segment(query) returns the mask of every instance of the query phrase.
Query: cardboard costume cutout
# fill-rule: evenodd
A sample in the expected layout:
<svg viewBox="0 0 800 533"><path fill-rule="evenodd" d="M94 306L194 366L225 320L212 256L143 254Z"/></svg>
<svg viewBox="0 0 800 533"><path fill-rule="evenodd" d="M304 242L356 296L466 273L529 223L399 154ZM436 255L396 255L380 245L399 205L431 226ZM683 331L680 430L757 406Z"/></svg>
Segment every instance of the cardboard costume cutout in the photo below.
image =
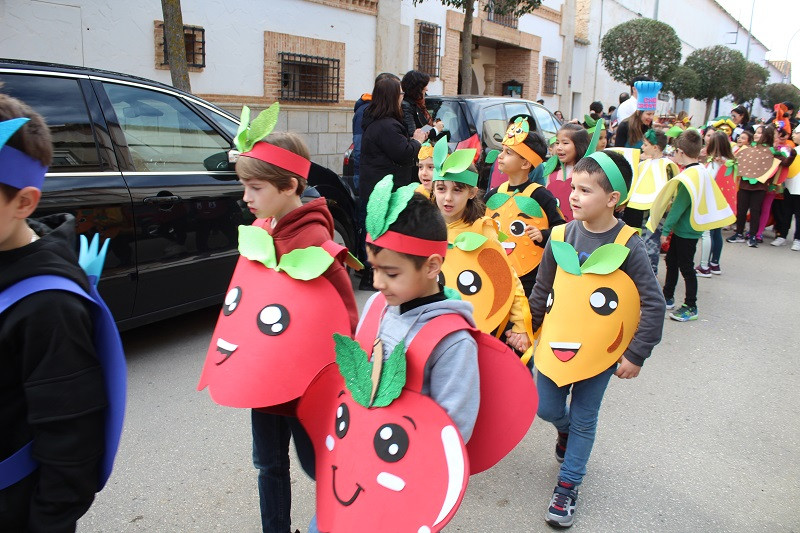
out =
<svg viewBox="0 0 800 533"><path fill-rule="evenodd" d="M523 191L509 193L507 181L499 187L497 191L487 202L486 216L492 218L496 223L500 231L506 235L507 239L501 243L516 273L521 276L530 272L538 266L541 261L543 248L535 244L525 232L526 225L531 225L541 229L546 229L550 227L548 217L537 201L530 196L541 184L530 184Z"/></svg>
<svg viewBox="0 0 800 533"><path fill-rule="evenodd" d="M633 228L624 226L614 242L599 247L580 265L576 250L564 240L564 226L558 226L551 231L550 244L557 267L552 289L547 299L547 306L534 359L537 369L560 387L598 375L618 361L630 343L638 326L640 315L640 300L638 291L632 279L619 268L627 257L630 250L625 244L634 232Z"/></svg>
<svg viewBox="0 0 800 533"><path fill-rule="evenodd" d="M658 159L648 159L640 161L637 171L633 174L637 177L633 182L627 205L632 208L640 210L649 210L655 200L656 196L667 183L670 178L679 174L679 169L677 165L667 158L660 158Z"/></svg>
<svg viewBox="0 0 800 533"><path fill-rule="evenodd" d="M737 202L738 182L739 178L738 171L738 164L735 160L726 160L725 164L720 166L717 170L715 178L715 182L719 187L726 201L734 214L737 212Z"/></svg>
<svg viewBox="0 0 800 533"><path fill-rule="evenodd" d="M668 182L658 195L652 206L649 220L646 225L649 230L653 231L670 204L677 191L678 185L683 184L690 195L692 205L690 222L693 229L700 232L723 227L734 223L736 218L731 208L726 201L724 195L706 167L699 165L694 165L687 168L680 174Z"/></svg>
<svg viewBox="0 0 800 533"><path fill-rule="evenodd" d="M774 175L780 165L780 161L775 158L771 148L763 145L757 145L746 149L737 153L737 159L738 171L741 178L755 184L756 182L765 183Z"/></svg>

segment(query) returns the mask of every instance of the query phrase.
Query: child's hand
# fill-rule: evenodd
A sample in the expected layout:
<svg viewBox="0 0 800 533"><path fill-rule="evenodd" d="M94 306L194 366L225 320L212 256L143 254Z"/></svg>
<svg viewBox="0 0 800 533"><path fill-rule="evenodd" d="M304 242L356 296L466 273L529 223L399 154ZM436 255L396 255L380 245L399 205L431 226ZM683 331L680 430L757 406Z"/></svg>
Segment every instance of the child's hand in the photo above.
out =
<svg viewBox="0 0 800 533"><path fill-rule="evenodd" d="M444 127L443 123L441 119L436 119L433 125L437 132L441 132L444 128Z"/></svg>
<svg viewBox="0 0 800 533"><path fill-rule="evenodd" d="M634 378L638 376L641 369L641 367L631 362L624 357L622 357L619 366L615 372L616 376L621 379L630 379Z"/></svg>
<svg viewBox="0 0 800 533"><path fill-rule="evenodd" d="M668 236L662 234L660 237L660 241L661 245L664 245L666 243Z"/></svg>
<svg viewBox="0 0 800 533"><path fill-rule="evenodd" d="M537 243L543 241L543 236L540 230L536 227L531 225L527 225L525 229L526 235L533 241Z"/></svg>
<svg viewBox="0 0 800 533"><path fill-rule="evenodd" d="M520 352L524 352L532 345L526 334L522 333L516 333L510 330L505 333L507 338L506 343L513 348Z"/></svg>

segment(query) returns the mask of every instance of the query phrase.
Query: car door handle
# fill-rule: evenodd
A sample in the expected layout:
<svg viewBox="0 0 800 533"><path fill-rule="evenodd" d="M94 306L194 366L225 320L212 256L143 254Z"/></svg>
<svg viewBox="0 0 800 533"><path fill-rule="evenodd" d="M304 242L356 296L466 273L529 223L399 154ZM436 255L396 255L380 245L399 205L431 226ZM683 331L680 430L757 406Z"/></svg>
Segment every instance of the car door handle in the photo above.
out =
<svg viewBox="0 0 800 533"><path fill-rule="evenodd" d="M178 196L174 195L170 195L168 196L155 196L145 197L142 201L146 204L162 204L175 203L180 201L182 199Z"/></svg>

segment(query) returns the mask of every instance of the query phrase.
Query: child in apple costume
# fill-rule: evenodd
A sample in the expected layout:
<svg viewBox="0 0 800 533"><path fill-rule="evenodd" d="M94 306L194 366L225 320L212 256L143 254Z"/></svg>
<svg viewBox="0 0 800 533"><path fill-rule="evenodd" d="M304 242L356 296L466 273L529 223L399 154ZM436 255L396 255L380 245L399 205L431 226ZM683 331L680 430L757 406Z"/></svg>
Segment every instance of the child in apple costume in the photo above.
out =
<svg viewBox="0 0 800 533"><path fill-rule="evenodd" d="M573 523L578 493L593 444L601 401L612 374L622 378L634 378L661 337L665 303L641 239L634 230L615 218L614 210L627 196L633 172L622 154L607 150L594 153L578 162L573 171L570 201L575 220L552 230L530 301L534 328L541 326L541 334L534 355L534 363L538 369L537 386L540 396L538 416L554 424L557 430L556 458L561 464L557 482L544 519L553 526L568 527Z"/></svg>
<svg viewBox="0 0 800 533"><path fill-rule="evenodd" d="M533 419L537 399L530 373L503 342L475 330L471 303L449 298L437 280L447 248L447 229L434 204L415 192L413 183L392 193L392 181L389 175L376 185L367 205L367 247L377 293L366 304L354 341L337 335L336 363L323 370L305 393L298 407L298 416L308 432L316 451L317 515L309 530L339 533L358 531L440 531L456 512L466 489L469 474L487 469L500 460L521 440Z"/></svg>
<svg viewBox="0 0 800 533"><path fill-rule="evenodd" d="M258 219L251 225L239 227L239 258L209 347L198 390L208 387L212 399L221 405L252 409L253 461L259 471L258 482L263 532L285 533L290 527L291 482L289 472L289 439L293 437L303 466L313 465L312 452L306 436L295 415L296 402L320 370L333 360L333 333L351 333L357 321L357 310L351 282L342 262L351 258L345 249L332 241L333 221L323 197L304 204L301 199L311 164L306 147L300 138L291 134L269 135L277 120L279 110L277 102L249 123L249 108L244 107L236 145L241 154L236 164L237 174L244 187L243 200Z"/></svg>

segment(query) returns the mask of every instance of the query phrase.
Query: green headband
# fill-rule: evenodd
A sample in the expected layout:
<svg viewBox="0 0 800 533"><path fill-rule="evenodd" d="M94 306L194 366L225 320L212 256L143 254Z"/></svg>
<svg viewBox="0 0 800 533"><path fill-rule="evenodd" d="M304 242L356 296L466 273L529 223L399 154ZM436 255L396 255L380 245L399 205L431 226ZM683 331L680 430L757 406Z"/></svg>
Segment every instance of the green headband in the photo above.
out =
<svg viewBox="0 0 800 533"><path fill-rule="evenodd" d="M463 183L470 186L476 186L478 181L478 174L467 169L475 159L477 149L462 149L456 150L448 156L448 146L446 137L444 137L435 143L433 150L433 156L434 169L432 181L448 180Z"/></svg>
<svg viewBox="0 0 800 533"><path fill-rule="evenodd" d="M628 189L620 171L615 162L606 154L602 152L595 152L586 157L593 159L599 164L611 183L613 190L620 194L620 198L617 204L617 206L621 205L627 199L628 193Z"/></svg>
<svg viewBox="0 0 800 533"><path fill-rule="evenodd" d="M655 131L652 129L650 129L645 132L644 136L650 144L654 145L658 145L657 137Z"/></svg>
<svg viewBox="0 0 800 533"><path fill-rule="evenodd" d="M434 181L439 181L448 180L465 184L472 187L476 187L478 182L478 173L467 170L465 170L459 173L449 173L439 177Z"/></svg>

